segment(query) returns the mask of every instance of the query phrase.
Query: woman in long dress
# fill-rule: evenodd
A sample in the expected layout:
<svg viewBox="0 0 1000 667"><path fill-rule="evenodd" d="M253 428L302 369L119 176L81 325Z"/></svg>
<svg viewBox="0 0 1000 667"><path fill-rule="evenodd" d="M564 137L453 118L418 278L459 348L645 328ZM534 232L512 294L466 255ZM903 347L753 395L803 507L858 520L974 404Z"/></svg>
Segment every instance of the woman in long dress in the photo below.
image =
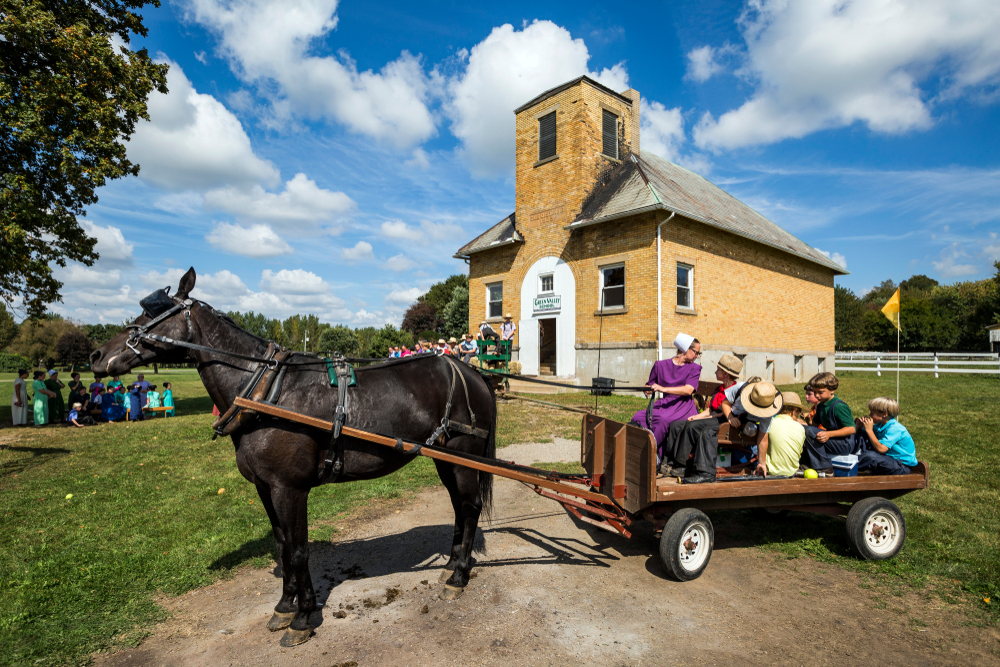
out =
<svg viewBox="0 0 1000 667"><path fill-rule="evenodd" d="M27 424L28 403L27 384L28 371L23 369L19 369L17 378L14 382L13 392L11 402L12 420L15 427Z"/></svg>
<svg viewBox="0 0 1000 667"><path fill-rule="evenodd" d="M48 372L48 378L44 383L46 387L50 392L51 399L48 406L49 418L49 423L59 423L63 421L66 415L64 399L61 390L65 385L58 379L58 371L53 369Z"/></svg>
<svg viewBox="0 0 1000 667"><path fill-rule="evenodd" d="M33 378L33 383L34 397L33 395L34 422L36 426L41 426L47 424L49 420L49 414L48 409L50 397L54 396L54 393L47 388L44 380L45 376L45 371L35 371Z"/></svg>
<svg viewBox="0 0 1000 667"><path fill-rule="evenodd" d="M663 455L662 448L670 425L677 420L685 420L698 412L693 396L698 387L702 367L694 362L700 355L700 342L689 335L680 333L673 343L678 353L672 358L658 361L653 364L647 384L651 392L657 391L662 393L663 397L654 403L652 409L651 428L657 443L659 460ZM632 418L633 422L646 428L646 410L635 413Z"/></svg>

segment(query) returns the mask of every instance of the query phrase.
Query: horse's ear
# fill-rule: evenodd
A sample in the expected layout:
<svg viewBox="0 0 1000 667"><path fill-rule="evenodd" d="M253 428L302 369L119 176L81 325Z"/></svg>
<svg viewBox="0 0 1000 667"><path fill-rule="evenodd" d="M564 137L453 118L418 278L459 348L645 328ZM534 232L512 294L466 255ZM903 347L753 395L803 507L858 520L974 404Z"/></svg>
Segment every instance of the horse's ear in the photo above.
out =
<svg viewBox="0 0 1000 667"><path fill-rule="evenodd" d="M181 279L175 296L180 299L187 299L190 292L194 289L196 280L196 274L194 269L192 266L184 275Z"/></svg>

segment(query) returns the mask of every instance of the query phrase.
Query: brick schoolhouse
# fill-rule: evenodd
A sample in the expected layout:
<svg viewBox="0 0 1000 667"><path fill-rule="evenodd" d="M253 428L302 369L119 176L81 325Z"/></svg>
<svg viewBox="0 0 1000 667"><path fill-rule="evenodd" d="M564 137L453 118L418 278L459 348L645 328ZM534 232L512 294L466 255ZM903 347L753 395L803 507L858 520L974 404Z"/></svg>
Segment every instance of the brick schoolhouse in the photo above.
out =
<svg viewBox="0 0 1000 667"><path fill-rule="evenodd" d="M699 338L703 346L703 379L712 379L717 358L729 351L744 359L744 377L756 375L781 383L800 381L819 371L834 369L834 277L846 273L843 268L703 178L640 147L639 93L633 89L618 93L585 76L546 91L516 110L516 211L458 250L455 256L469 261L470 330L475 331L483 319L498 324L509 311L518 326L513 349L525 375L551 374L577 378L586 385L599 374L627 384L644 384L653 361L673 355L672 339L681 331Z"/></svg>

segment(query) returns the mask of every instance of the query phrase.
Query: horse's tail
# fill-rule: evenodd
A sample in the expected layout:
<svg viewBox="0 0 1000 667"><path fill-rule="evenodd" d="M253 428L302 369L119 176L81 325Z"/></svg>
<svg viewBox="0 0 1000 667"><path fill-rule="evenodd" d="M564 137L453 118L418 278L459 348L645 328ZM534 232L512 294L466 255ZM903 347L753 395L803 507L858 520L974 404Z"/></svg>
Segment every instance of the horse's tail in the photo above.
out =
<svg viewBox="0 0 1000 667"><path fill-rule="evenodd" d="M490 426L485 449L483 456L490 459L495 458L496 448L497 406L494 385L488 379L479 374L483 379L489 390L491 401L491 415ZM479 485L482 504L482 513L487 522L491 518L493 494L493 474L483 471L479 471Z"/></svg>

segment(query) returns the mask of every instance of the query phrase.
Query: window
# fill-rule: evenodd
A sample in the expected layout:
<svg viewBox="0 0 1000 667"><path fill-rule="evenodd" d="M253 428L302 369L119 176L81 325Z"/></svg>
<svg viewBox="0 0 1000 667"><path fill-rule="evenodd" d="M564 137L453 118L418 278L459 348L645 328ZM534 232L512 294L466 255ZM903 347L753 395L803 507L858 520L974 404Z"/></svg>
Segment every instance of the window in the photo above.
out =
<svg viewBox="0 0 1000 667"><path fill-rule="evenodd" d="M618 159L618 116L611 112L605 109L603 112L603 154L614 159Z"/></svg>
<svg viewBox="0 0 1000 667"><path fill-rule="evenodd" d="M802 356L794 356L793 377L794 380L798 381L802 379Z"/></svg>
<svg viewBox="0 0 1000 667"><path fill-rule="evenodd" d="M488 303L487 314L489 318L497 318L502 317L503 293L502 283L496 283L487 286L488 294Z"/></svg>
<svg viewBox="0 0 1000 667"><path fill-rule="evenodd" d="M539 161L556 156L556 111L539 118Z"/></svg>
<svg viewBox="0 0 1000 667"><path fill-rule="evenodd" d="M554 292L554 278L553 274L549 274L540 276L539 293L550 293Z"/></svg>
<svg viewBox="0 0 1000 667"><path fill-rule="evenodd" d="M817 372L825 372L826 368L826 358L818 358L817 368Z"/></svg>
<svg viewBox="0 0 1000 667"><path fill-rule="evenodd" d="M693 296L693 267L689 265L677 263L677 308L694 309Z"/></svg>
<svg viewBox="0 0 1000 667"><path fill-rule="evenodd" d="M620 308L625 306L625 269L624 264L618 264L600 268L601 296L601 309L612 308Z"/></svg>

